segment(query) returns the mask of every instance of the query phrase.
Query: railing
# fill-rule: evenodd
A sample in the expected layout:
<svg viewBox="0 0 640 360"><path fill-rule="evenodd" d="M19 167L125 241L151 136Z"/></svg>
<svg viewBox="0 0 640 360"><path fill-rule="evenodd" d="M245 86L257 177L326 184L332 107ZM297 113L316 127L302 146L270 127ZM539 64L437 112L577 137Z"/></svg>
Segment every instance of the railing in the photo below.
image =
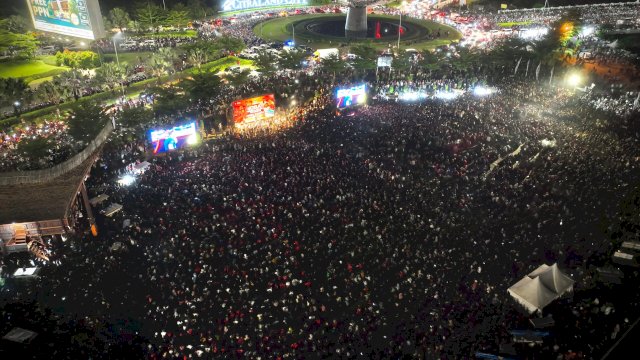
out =
<svg viewBox="0 0 640 360"><path fill-rule="evenodd" d="M47 169L28 171L19 171L4 173L0 173L0 186L11 185L44 183L62 175L72 170L81 164L99 148L104 144L113 130L113 126L111 122L107 122L105 126L96 137L85 149L68 160L62 163Z"/></svg>

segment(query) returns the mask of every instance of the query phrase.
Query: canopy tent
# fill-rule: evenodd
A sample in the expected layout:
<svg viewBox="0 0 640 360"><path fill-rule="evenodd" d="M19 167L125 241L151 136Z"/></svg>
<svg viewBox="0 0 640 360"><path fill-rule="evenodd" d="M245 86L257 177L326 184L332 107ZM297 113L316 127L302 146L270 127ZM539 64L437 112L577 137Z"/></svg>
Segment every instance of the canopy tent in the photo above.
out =
<svg viewBox="0 0 640 360"><path fill-rule="evenodd" d="M509 294L519 303L522 305L531 313L542 309L556 298L556 294L544 286L538 277L533 279L527 276L526 276L508 289Z"/></svg>
<svg viewBox="0 0 640 360"><path fill-rule="evenodd" d="M23 328L15 327L8 333L4 335L2 339L14 342L23 344L27 344L31 342L37 335L37 333Z"/></svg>
<svg viewBox="0 0 640 360"><path fill-rule="evenodd" d="M531 313L542 310L547 305L564 294L573 290L574 281L558 269L557 264L550 266L544 264L530 273L508 289L508 293L519 303L522 305Z"/></svg>
<svg viewBox="0 0 640 360"><path fill-rule="evenodd" d="M106 216L110 217L117 212L121 210L122 210L123 206L121 204L115 203L111 203L107 208L103 210L103 212Z"/></svg>
<svg viewBox="0 0 640 360"><path fill-rule="evenodd" d="M558 297L563 295L565 293L573 290L574 281L558 269L557 264L550 266L543 264L528 275L531 278L539 277L543 285L555 293Z"/></svg>
<svg viewBox="0 0 640 360"><path fill-rule="evenodd" d="M91 199L90 198L89 202L91 205L95 207L100 204L104 201L110 198L109 197L109 196L105 194L101 194Z"/></svg>

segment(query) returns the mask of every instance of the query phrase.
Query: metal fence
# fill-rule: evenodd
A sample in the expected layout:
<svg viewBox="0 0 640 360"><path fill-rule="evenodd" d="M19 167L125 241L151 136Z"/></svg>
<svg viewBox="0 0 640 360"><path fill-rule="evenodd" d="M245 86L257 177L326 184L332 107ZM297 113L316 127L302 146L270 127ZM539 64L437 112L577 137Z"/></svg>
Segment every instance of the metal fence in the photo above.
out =
<svg viewBox="0 0 640 360"><path fill-rule="evenodd" d="M68 160L62 163L47 169L28 171L19 171L4 173L0 173L0 186L26 184L34 184L47 182L72 170L81 164L99 148L106 141L113 130L113 126L111 122L107 122L105 126L96 137L85 149Z"/></svg>

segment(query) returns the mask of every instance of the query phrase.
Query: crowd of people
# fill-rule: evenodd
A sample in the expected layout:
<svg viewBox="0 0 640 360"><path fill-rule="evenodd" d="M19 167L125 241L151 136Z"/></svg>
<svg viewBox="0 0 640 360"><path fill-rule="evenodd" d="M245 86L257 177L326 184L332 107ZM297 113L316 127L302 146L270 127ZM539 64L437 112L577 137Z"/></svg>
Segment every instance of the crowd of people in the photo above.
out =
<svg viewBox="0 0 640 360"><path fill-rule="evenodd" d="M583 5L540 8L531 8L501 11L495 14L489 15L490 14L483 15L493 19L496 23L509 22L531 22L541 24L549 24L559 20L569 12L574 11L578 13L582 21L592 24L615 24L619 20L631 19L631 24L639 26L638 19L640 19L640 5L636 2L625 2L621 3L607 3Z"/></svg>
<svg viewBox="0 0 640 360"><path fill-rule="evenodd" d="M9 132L0 131L0 172L23 171L49 168L66 160L80 150L74 140L67 132L68 126L64 121L58 120L52 120L39 123L26 124L22 127L16 129ZM35 148L27 150L23 145L43 140L46 141Z"/></svg>
<svg viewBox="0 0 640 360"><path fill-rule="evenodd" d="M597 123L591 109L571 91L535 85L528 81L505 79L494 84L500 91L479 99L469 92L450 100L429 99L413 104L379 101L341 117L322 105L332 103L330 92L288 130L227 135L193 149L151 159L152 167L129 187L116 184L126 165L142 159L145 139L109 147L88 181L90 196L106 193L124 208L113 217L99 217L100 238L52 242L51 262L37 287L51 290L33 293L40 303L53 308L71 308L86 324L101 324L115 317L132 319L117 335L134 337L148 358L210 358L238 356L257 358L321 356L372 357L410 356L432 358L470 356L479 349L490 351L508 340L507 330L524 325L527 319L506 296L506 288L541 263L557 262L577 281L574 301L560 302L565 316L556 320L558 328L567 328L537 350L550 358L598 353L611 342L610 333L627 330L637 297L618 305L606 294L586 295L590 266L610 248L610 240L602 236L602 223L612 222L629 185L638 177L638 150L634 131L616 132L621 126L636 129L638 125L611 112L597 113L610 121ZM589 343L571 336L591 321L602 323L605 334L589 334ZM296 82L294 75L271 81L281 101ZM400 79L368 84L373 90L405 86ZM297 84L313 95L315 79L302 77ZM250 93L257 84L248 84L241 90ZM465 77L460 84L473 84Z"/></svg>
<svg viewBox="0 0 640 360"><path fill-rule="evenodd" d="M336 113L333 87L351 85L350 81L300 72L283 72L223 90L175 115L162 115L136 129L118 127L86 182L90 197L107 194L109 201L97 206L98 238L92 238L85 222L79 223L75 236L45 238L51 257L36 281L26 284L12 283L1 291L1 300L15 304L2 307L0 328L17 323L15 315L28 312L14 303L37 302L34 318L59 341L47 354L54 359L74 357L159 359L246 358L471 358L476 351L498 353L501 345L513 342L508 330L528 328L529 317L505 290L542 263L556 263L576 281L573 297L560 299L544 311L555 317L554 334L540 345L517 348L521 354L532 352L545 359L592 359L603 353L638 316L639 291L618 288L604 293L594 277L594 267L606 264L614 242L622 239L620 205L628 199L640 176L636 91L583 93L514 75L511 69L487 67L432 73L413 68L409 77L394 71L366 79L370 94L378 94L368 105ZM195 113L205 117L224 113L232 100L265 92L273 92L283 112L277 125L248 131L227 131L202 145L157 157L148 157L146 131ZM50 122L15 135L1 134L0 169L25 166L19 152L21 138L45 137L64 144L64 123ZM255 19L249 18L226 30L248 42L259 41L249 29ZM131 107L152 105L154 100L146 96L114 105L109 114L114 117ZM117 181L143 159L151 165L128 186ZM17 255L1 260L3 274L27 265L33 260ZM112 202L124 207L112 216L99 215ZM426 96L402 100L389 95L423 92ZM481 85L494 90L480 95L471 90ZM638 280L629 270L625 282ZM75 334L70 340L60 335L70 331Z"/></svg>

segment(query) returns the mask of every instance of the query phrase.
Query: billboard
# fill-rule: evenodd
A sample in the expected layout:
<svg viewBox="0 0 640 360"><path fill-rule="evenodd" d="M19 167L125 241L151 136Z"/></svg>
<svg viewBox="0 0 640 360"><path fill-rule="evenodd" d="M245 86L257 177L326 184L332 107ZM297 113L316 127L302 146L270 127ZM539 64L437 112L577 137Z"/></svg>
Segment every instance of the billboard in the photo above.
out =
<svg viewBox="0 0 640 360"><path fill-rule="evenodd" d="M336 92L336 98L337 108L344 108L352 106L361 105L366 104L366 87L365 83L360 85L356 85L349 88L338 88Z"/></svg>
<svg viewBox="0 0 640 360"><path fill-rule="evenodd" d="M307 5L308 0L225 0L222 5L222 11L225 12L251 9L258 8L273 7L288 6L295 7L295 5Z"/></svg>
<svg viewBox="0 0 640 360"><path fill-rule="evenodd" d="M185 124L163 129L150 129L148 138L153 148L153 153L156 154L165 152L186 147L188 145L195 145L198 141L198 137L196 123L194 122L190 122Z"/></svg>
<svg viewBox="0 0 640 360"><path fill-rule="evenodd" d="M234 101L232 104L232 114L234 125L251 125L256 122L271 118L275 116L275 99L274 94L266 94L266 95Z"/></svg>
<svg viewBox="0 0 640 360"><path fill-rule="evenodd" d="M104 28L98 0L27 0L27 4L36 30L55 33L67 36L93 40L104 37Z"/></svg>

